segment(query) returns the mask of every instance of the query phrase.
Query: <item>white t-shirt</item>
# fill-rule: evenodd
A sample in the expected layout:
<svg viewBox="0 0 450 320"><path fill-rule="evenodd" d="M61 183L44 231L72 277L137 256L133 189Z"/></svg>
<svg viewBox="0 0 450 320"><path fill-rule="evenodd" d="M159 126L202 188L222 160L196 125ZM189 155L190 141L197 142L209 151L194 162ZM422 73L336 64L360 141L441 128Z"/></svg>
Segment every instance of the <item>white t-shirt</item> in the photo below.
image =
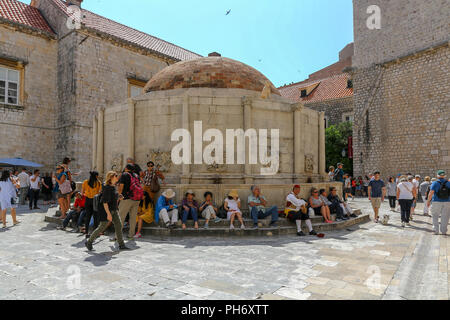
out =
<svg viewBox="0 0 450 320"><path fill-rule="evenodd" d="M351 179L350 178L346 178L345 183L345 188L351 188Z"/></svg>
<svg viewBox="0 0 450 320"><path fill-rule="evenodd" d="M234 200L231 200L227 198L225 201L226 202L229 209L229 211L234 211L241 212L238 206L238 203L240 203L240 199L237 200L237 201L233 199Z"/></svg>
<svg viewBox="0 0 450 320"><path fill-rule="evenodd" d="M29 187L30 185L30 179L29 175L25 172L21 172L18 176L19 181L20 183L20 187L22 188Z"/></svg>
<svg viewBox="0 0 450 320"><path fill-rule="evenodd" d="M416 189L417 191L419 189L420 185L419 181L415 179L413 179L413 182L412 182L414 186Z"/></svg>
<svg viewBox="0 0 450 320"><path fill-rule="evenodd" d="M31 179L34 179L34 175L30 178L30 185L31 189L37 190L41 188L39 188L39 183L41 179L39 176L38 176L34 182Z"/></svg>
<svg viewBox="0 0 450 320"><path fill-rule="evenodd" d="M399 199L404 200L412 200L413 198L413 193L412 193L414 186L411 182L403 182L398 185L398 189L400 190Z"/></svg>

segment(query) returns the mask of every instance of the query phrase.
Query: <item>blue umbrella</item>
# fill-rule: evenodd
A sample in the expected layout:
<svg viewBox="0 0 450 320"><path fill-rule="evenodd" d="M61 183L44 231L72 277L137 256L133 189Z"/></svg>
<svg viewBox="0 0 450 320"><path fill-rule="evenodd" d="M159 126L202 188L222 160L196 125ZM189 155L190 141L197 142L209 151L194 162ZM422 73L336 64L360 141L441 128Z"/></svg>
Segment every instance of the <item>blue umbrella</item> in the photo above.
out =
<svg viewBox="0 0 450 320"><path fill-rule="evenodd" d="M6 166L23 167L27 167L36 168L43 167L43 165L19 158L5 158L1 159L0 157L0 166Z"/></svg>

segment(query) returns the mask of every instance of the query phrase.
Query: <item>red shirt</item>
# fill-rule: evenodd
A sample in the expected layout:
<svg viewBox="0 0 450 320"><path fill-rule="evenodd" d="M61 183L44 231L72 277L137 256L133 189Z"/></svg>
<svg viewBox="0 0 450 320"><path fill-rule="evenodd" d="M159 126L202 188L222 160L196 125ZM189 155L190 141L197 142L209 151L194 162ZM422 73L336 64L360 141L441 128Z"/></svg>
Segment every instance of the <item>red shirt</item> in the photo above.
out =
<svg viewBox="0 0 450 320"><path fill-rule="evenodd" d="M77 198L75 201L74 206L75 208L79 208L83 209L85 208L85 204L86 198L85 196L81 196L83 197L80 199Z"/></svg>

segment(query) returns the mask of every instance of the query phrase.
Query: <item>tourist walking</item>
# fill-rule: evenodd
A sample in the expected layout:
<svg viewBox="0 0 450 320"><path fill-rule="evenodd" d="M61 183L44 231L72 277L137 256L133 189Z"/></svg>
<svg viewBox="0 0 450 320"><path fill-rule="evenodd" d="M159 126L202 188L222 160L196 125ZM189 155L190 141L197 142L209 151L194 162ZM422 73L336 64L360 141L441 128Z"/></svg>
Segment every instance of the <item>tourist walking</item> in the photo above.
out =
<svg viewBox="0 0 450 320"><path fill-rule="evenodd" d="M185 197L182 201L183 214L182 215L182 230L186 230L187 226L186 225L188 219L191 218L194 222L194 227L197 231L199 229L198 222L198 217L199 207L198 203L195 199L195 195L193 191L192 190L188 190L185 195Z"/></svg>
<svg viewBox="0 0 450 320"><path fill-rule="evenodd" d="M305 234L302 230L302 221L305 221L310 235L317 235L313 228L312 223L310 219L309 214L307 207L307 202L300 197L300 193L301 189L300 185L295 185L292 192L286 197L286 203L285 212L287 219L291 221L296 223L298 236L305 236Z"/></svg>
<svg viewBox="0 0 450 320"><path fill-rule="evenodd" d="M424 203L424 207L423 212L424 216L431 216L429 215L428 196L429 189L431 186L431 177L427 176L424 178L424 182L421 183L419 187L419 193Z"/></svg>
<svg viewBox="0 0 450 320"><path fill-rule="evenodd" d="M143 225L143 221L149 224L153 223L155 219L154 212L154 208L153 201L149 193L144 191L144 198L139 204L137 220L138 228L136 235L133 237L136 239L142 238L142 234L141 233Z"/></svg>
<svg viewBox="0 0 450 320"><path fill-rule="evenodd" d="M335 168L334 166L330 166L329 168L328 177L330 182L333 182L334 180L334 176Z"/></svg>
<svg viewBox="0 0 450 320"><path fill-rule="evenodd" d="M342 184L342 191L343 191L342 195L345 201L345 185L344 174L343 165L342 163L338 163L337 166L337 168L334 173L334 181L341 182Z"/></svg>
<svg viewBox="0 0 450 320"><path fill-rule="evenodd" d="M13 225L17 225L19 222L16 218L16 204L17 198L16 188L10 178L11 174L8 170L4 170L0 178L0 203L1 213L3 228L7 228L6 217L6 213L9 208L13 222Z"/></svg>
<svg viewBox="0 0 450 320"><path fill-rule="evenodd" d="M395 212L397 196L397 184L394 179L393 177L389 177L389 179L386 187L387 191L387 195L389 200L389 204L391 209L391 211Z"/></svg>
<svg viewBox="0 0 450 320"><path fill-rule="evenodd" d="M237 190L231 190L224 202L224 207L227 212L227 218L230 222L230 230L234 230L235 229L234 225L234 221L237 216L238 220L241 224L241 229L245 229L244 221L243 221L241 209L241 201L238 194Z"/></svg>
<svg viewBox="0 0 450 320"><path fill-rule="evenodd" d="M150 196L153 202L155 199L155 194L157 194L160 190L160 184L159 180L160 180L164 181L165 177L155 166L155 164L151 161L147 163L147 170L143 173L144 192L147 192Z"/></svg>
<svg viewBox="0 0 450 320"><path fill-rule="evenodd" d="M431 186L429 194L427 204L429 208L431 204L431 209L433 220L433 227L435 235L439 235L439 230L443 236L447 234L448 225L450 214L450 181L446 177L446 172L443 170L439 170L437 173L438 180L434 182ZM440 217L440 223L438 222Z"/></svg>
<svg viewBox="0 0 450 320"><path fill-rule="evenodd" d="M362 196L367 197L368 197L368 188L370 181L369 177L367 176L365 176L363 180L363 189L364 195Z"/></svg>
<svg viewBox="0 0 450 320"><path fill-rule="evenodd" d="M27 172L26 168L22 168L22 172L18 175L19 183L20 183L19 198L19 204L21 205L25 205L26 198L28 195L30 183L30 177Z"/></svg>
<svg viewBox="0 0 450 320"><path fill-rule="evenodd" d="M84 181L82 185L81 193L85 198L85 212L86 210L85 219L85 234L86 238L89 238L89 228L92 216L93 217L94 223L93 230L97 229L100 223L99 216L98 212L94 212L94 197L101 192L102 185L99 179L99 173L93 170L90 174L90 178Z"/></svg>
<svg viewBox="0 0 450 320"><path fill-rule="evenodd" d="M267 201L264 195L261 194L261 190L259 186L252 186L251 189L252 194L248 198L248 204L250 211L251 216L253 220L253 228L256 229L258 228L258 220L267 218L267 217L271 216L270 227L277 227L276 223L277 223L279 217L278 214L278 210L277 206L273 206L269 207L267 205Z"/></svg>
<svg viewBox="0 0 450 320"><path fill-rule="evenodd" d="M99 206L98 217L100 222L98 227L93 232L89 239L85 241L85 245L89 251L93 251L93 243L107 228L110 222L112 222L114 226L116 238L119 245L119 250L130 250L124 243L122 231L122 223L118 213L118 194L115 187L119 179L116 172L111 171L107 173L104 189L103 188Z"/></svg>
<svg viewBox="0 0 450 320"><path fill-rule="evenodd" d="M320 195L319 190L315 188L314 187L311 191L311 195L309 199L309 206L314 210L315 216L323 216L325 222L328 223L332 223L331 218L330 209L326 204L324 200Z"/></svg>
<svg viewBox="0 0 450 320"><path fill-rule="evenodd" d="M405 178L401 178L399 183L397 187L397 198L400 205L401 210L401 214L402 228L406 225L410 226L410 220L411 208L415 194L415 190L413 184Z"/></svg>
<svg viewBox="0 0 450 320"><path fill-rule="evenodd" d="M167 228L175 228L178 220L178 206L174 203L174 199L176 195L172 189L168 189L162 193L157 202L155 210L155 220L156 224L159 224L159 220L161 219Z"/></svg>
<svg viewBox="0 0 450 320"><path fill-rule="evenodd" d="M36 209L38 210L40 209L37 205L39 197L41 184L40 172L39 170L35 170L33 175L30 178L29 207L30 210Z"/></svg>
<svg viewBox="0 0 450 320"><path fill-rule="evenodd" d="M350 196L354 201L354 198L352 194L352 181L350 176L348 175L350 174L344 174L344 201L347 201Z"/></svg>
<svg viewBox="0 0 450 320"><path fill-rule="evenodd" d="M211 192L207 191L204 195L204 202L200 205L199 210L202 216L206 221L205 222L204 228L207 229L209 228L209 223L212 218L216 224L222 221L217 215L218 211L218 209L213 203L213 195Z"/></svg>
<svg viewBox="0 0 450 320"><path fill-rule="evenodd" d="M414 212L415 214L415 208L416 208L419 195L419 193L421 177L420 175L416 175L413 179L412 182L414 187L416 191L416 195L414 199L413 198L413 203L411 211L411 220L414 220L412 219Z"/></svg>
<svg viewBox="0 0 450 320"><path fill-rule="evenodd" d="M384 199L386 194L386 189L384 181L380 179L380 173L381 172L377 171L374 174L374 178L369 182L368 191L369 197L369 201L371 201L374 212L374 219L375 223L378 223L379 219L379 210Z"/></svg>
<svg viewBox="0 0 450 320"><path fill-rule="evenodd" d="M134 172L135 168L132 164L128 164L125 169L120 178L119 183L119 201L120 199L119 208L119 215L123 224L128 214L129 214L129 225L130 223L128 238L133 239L135 235L138 209L140 202L143 198L144 195L142 185L141 187L139 176Z"/></svg>

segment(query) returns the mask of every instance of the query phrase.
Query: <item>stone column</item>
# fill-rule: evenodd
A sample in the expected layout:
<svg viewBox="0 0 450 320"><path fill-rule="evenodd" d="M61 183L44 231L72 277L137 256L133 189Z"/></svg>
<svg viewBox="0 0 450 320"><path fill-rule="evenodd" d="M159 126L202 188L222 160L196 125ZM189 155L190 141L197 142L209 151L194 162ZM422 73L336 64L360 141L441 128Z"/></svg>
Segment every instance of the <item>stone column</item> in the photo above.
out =
<svg viewBox="0 0 450 320"><path fill-rule="evenodd" d="M97 170L100 174L100 176L104 176L104 120L105 110L106 109L102 108L99 110L98 117L98 123L97 128L98 132L97 139Z"/></svg>
<svg viewBox="0 0 450 320"><path fill-rule="evenodd" d="M303 105L298 103L294 112L294 170L295 175L299 175L304 173L305 169L304 146L304 138L302 132L303 128L302 123L302 117Z"/></svg>
<svg viewBox="0 0 450 320"><path fill-rule="evenodd" d="M244 119L244 132L253 127L252 126L251 116L252 110L252 100L247 97L243 99L244 113L243 111ZM244 179L245 180L245 184L253 184L253 180L255 180L251 177L252 173L251 170L251 166L249 163L249 159L248 152L246 152L245 172ZM250 150L247 147L246 150Z"/></svg>
<svg viewBox="0 0 450 320"><path fill-rule="evenodd" d="M94 170L98 168L96 168L97 162L97 148L98 130L98 121L97 116L94 116L93 121L93 131L92 150L92 167Z"/></svg>
<svg viewBox="0 0 450 320"><path fill-rule="evenodd" d="M319 162L319 175L325 175L326 169L326 164L325 143L325 113L320 111L319 116L319 126L318 124L319 132L319 158L318 156Z"/></svg>
<svg viewBox="0 0 450 320"><path fill-rule="evenodd" d="M184 98L183 102L182 111L182 128L185 129L189 131L189 97L187 94ZM181 184L189 184L190 182L190 165L188 164L182 164L182 169ZM192 161L192 154L190 160Z"/></svg>
<svg viewBox="0 0 450 320"><path fill-rule="evenodd" d="M128 99L128 157L135 158L135 103L132 98Z"/></svg>

